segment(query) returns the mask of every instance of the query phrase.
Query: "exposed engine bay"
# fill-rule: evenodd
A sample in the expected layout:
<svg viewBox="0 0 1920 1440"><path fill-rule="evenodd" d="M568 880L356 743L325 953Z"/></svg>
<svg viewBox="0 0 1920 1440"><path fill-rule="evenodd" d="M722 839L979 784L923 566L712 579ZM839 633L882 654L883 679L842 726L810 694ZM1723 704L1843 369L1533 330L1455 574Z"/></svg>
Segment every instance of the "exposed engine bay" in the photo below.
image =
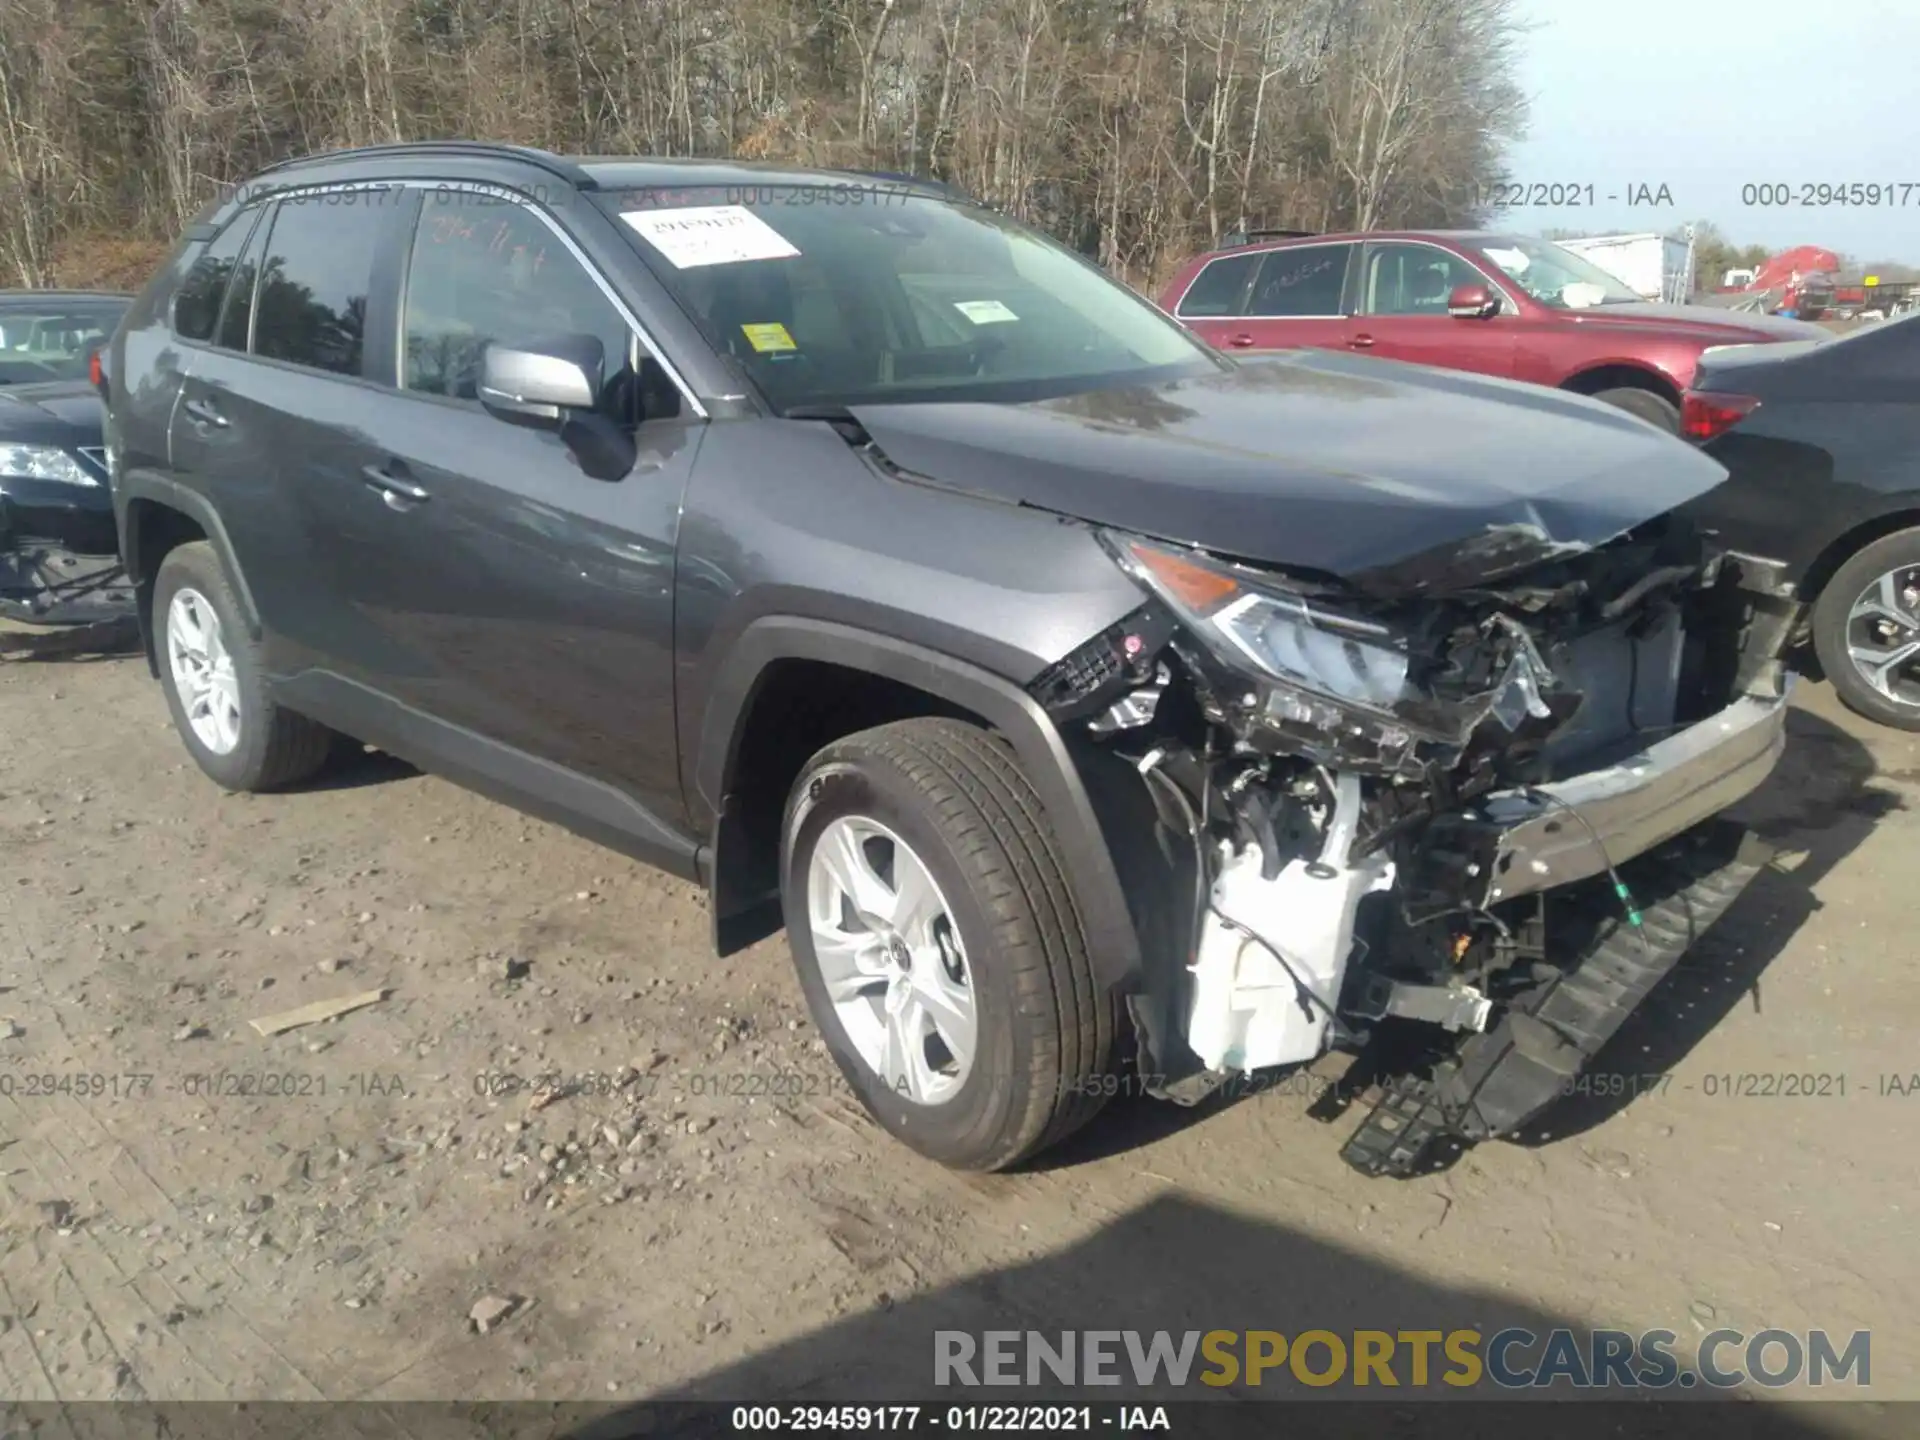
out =
<svg viewBox="0 0 1920 1440"><path fill-rule="evenodd" d="M1143 775L1166 825L1190 843L1194 893L1182 958L1134 999L1145 1089L1190 1103L1236 1078L1311 1061L1333 1048L1364 1052L1382 1033L1423 1037L1422 1059L1375 1108L1380 1134L1355 1138L1347 1158L1374 1173L1410 1173L1409 1130L1478 1138L1505 1132L1545 1108L1698 932L1667 933L1660 903L1685 867L1666 852L1714 830L1713 817L1763 782L1784 744L1785 650L1799 607L1773 590L1765 564L1721 552L1669 515L1593 548L1516 543L1512 570L1437 593L1384 595L1315 577L1277 573L1210 553L1110 533L1107 546L1153 600L1046 672L1031 689L1061 727Z"/></svg>

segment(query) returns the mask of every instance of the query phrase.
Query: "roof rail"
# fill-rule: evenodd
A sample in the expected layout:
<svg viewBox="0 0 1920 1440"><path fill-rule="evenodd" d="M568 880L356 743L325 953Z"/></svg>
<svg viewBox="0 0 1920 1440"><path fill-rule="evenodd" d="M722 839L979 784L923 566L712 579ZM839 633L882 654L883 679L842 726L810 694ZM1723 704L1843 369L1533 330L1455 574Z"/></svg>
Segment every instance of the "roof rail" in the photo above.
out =
<svg viewBox="0 0 1920 1440"><path fill-rule="evenodd" d="M1221 238L1219 248L1230 248L1264 240L1279 239L1310 238L1325 232L1297 229L1251 229L1251 230L1231 232Z"/></svg>
<svg viewBox="0 0 1920 1440"><path fill-rule="evenodd" d="M964 198L971 198L959 187L948 182L904 172L863 169L847 169L843 172L896 183L918 185L949 196Z"/></svg>
<svg viewBox="0 0 1920 1440"><path fill-rule="evenodd" d="M583 167L554 153L538 148L483 141L446 139L379 144L321 152L285 159L255 173L263 175L338 159L404 155L489 157L514 160L540 167L582 190L597 189L597 182Z"/></svg>

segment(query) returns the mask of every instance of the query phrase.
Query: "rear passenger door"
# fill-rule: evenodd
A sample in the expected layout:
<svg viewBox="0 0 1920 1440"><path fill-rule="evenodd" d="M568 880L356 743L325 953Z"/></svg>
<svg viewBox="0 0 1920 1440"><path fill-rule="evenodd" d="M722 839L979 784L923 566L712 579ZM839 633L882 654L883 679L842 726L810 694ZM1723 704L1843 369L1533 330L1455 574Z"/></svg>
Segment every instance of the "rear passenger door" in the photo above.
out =
<svg viewBox="0 0 1920 1440"><path fill-rule="evenodd" d="M357 558L332 543L328 503L375 458L360 420L386 385L367 335L392 332L391 301L381 307L379 270L399 217L395 192L334 190L291 195L261 206L233 263L213 333L198 337L182 315L191 309L187 293L175 307L176 333L196 350L172 420L173 468L213 502L263 624L269 672L282 677L316 667L367 677L392 660L378 653L381 639L346 606ZM228 232L222 232L202 261L213 260Z"/></svg>
<svg viewBox="0 0 1920 1440"><path fill-rule="evenodd" d="M1349 328L1346 299L1348 274L1355 245L1348 243L1294 245L1225 257L1213 263L1245 262L1244 289L1237 297L1236 313L1211 321L1201 333L1219 348L1234 351L1261 351L1302 347L1337 348L1345 346ZM1188 294L1207 276L1204 271Z"/></svg>

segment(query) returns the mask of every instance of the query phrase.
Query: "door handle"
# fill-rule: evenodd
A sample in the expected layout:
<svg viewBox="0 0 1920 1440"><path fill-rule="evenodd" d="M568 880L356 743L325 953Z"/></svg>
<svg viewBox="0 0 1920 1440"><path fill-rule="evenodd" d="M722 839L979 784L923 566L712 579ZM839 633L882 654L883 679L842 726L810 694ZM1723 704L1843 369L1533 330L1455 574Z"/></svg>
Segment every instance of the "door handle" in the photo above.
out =
<svg viewBox="0 0 1920 1440"><path fill-rule="evenodd" d="M1250 334L1243 333L1229 337L1228 345L1237 348L1245 348L1252 347L1255 343L1255 337Z"/></svg>
<svg viewBox="0 0 1920 1440"><path fill-rule="evenodd" d="M227 428L231 422L210 402L198 399L189 399L184 402L182 407L192 419L199 423L216 428Z"/></svg>
<svg viewBox="0 0 1920 1440"><path fill-rule="evenodd" d="M1351 348L1362 349L1372 348L1376 343L1374 337L1368 334L1360 334L1352 337L1349 342Z"/></svg>
<svg viewBox="0 0 1920 1440"><path fill-rule="evenodd" d="M429 492L380 464L369 464L361 471L368 487L381 495L390 508L403 511L430 499Z"/></svg>

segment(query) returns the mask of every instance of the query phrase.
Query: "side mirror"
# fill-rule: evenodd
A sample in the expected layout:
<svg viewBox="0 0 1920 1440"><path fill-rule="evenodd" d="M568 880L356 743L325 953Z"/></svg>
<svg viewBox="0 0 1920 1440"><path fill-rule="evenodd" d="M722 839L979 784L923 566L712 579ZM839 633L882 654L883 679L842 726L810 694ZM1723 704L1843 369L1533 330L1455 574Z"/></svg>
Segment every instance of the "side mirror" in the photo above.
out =
<svg viewBox="0 0 1920 1440"><path fill-rule="evenodd" d="M1501 308L1499 299L1487 286L1480 284L1470 284L1457 287L1451 292L1448 302L1448 312L1451 317L1463 319L1486 319L1497 315Z"/></svg>
<svg viewBox="0 0 1920 1440"><path fill-rule="evenodd" d="M518 348L491 342L485 347L477 390L479 400L488 411L507 422L558 430L566 420L568 411L590 410L595 406L604 359L603 347L597 337L578 335Z"/></svg>

